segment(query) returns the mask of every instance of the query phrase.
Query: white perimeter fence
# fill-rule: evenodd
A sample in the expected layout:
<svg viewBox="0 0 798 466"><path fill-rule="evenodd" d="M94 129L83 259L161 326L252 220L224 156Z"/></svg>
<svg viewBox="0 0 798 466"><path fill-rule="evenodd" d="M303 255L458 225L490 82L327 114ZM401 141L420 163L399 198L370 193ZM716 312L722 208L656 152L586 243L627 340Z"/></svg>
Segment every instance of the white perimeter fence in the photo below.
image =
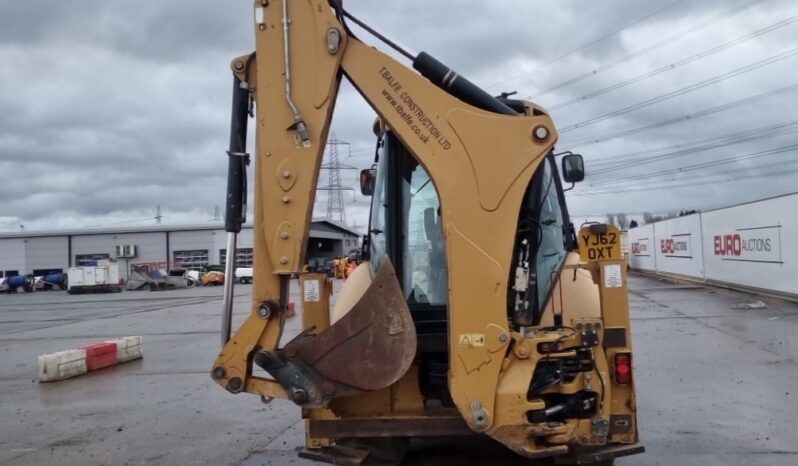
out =
<svg viewBox="0 0 798 466"><path fill-rule="evenodd" d="M629 261L632 268L665 274L677 275L712 283L771 292L798 299L798 193L795 193L653 223L632 229L628 231Z"/></svg>

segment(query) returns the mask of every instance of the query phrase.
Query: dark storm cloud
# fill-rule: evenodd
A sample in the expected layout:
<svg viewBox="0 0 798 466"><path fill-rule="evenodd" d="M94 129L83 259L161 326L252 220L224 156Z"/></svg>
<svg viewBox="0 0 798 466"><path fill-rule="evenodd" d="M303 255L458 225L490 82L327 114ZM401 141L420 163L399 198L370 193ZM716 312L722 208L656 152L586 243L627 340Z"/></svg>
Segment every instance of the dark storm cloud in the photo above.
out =
<svg viewBox="0 0 798 466"><path fill-rule="evenodd" d="M149 0L133 2L111 2L99 0L84 0L76 2L42 0L33 2L5 2L0 19L0 41L5 44L17 44L25 46L82 43L99 45L118 54L140 57L148 61L178 61L202 56L213 50L226 51L239 48L245 51L251 47L252 40L248 22L241 21L250 18L249 3L241 1L221 3L210 0L202 0L190 2Z"/></svg>
<svg viewBox="0 0 798 466"><path fill-rule="evenodd" d="M154 0L129 3L99 1L47 2L4 2L0 8L0 152L0 229L113 224L151 217L160 203L169 222L207 221L224 197L230 83L229 60L253 48L251 1L237 0L233 2ZM410 1L389 3L348 0L345 4L350 11L412 51L427 51L492 92L515 90L547 107L568 101L684 58L798 14L798 8L789 0L578 1ZM697 141L790 120L798 93L773 97L740 108L597 144L580 142L679 117L794 83L797 59L789 59L699 90L560 135L559 149L578 149L586 155L588 168L624 153ZM797 169L795 152L728 163L713 179L711 171L697 170L681 176L619 181L615 189L631 191L598 195L612 176L622 178L737 156L795 142L795 132L635 167L633 160L617 174L596 174L569 195L574 213L658 210L725 205L794 189L788 176L749 177L773 172L776 162ZM794 47L797 22L697 61L606 94L553 111L556 123L563 128L710 78ZM350 86L343 85L332 124L338 138L351 143L344 163L362 168L370 165L374 147L371 124L375 115ZM671 36L677 37L670 43L556 91L543 94L544 90ZM368 199L359 194L345 193L349 220L365 225ZM692 179L707 183L672 190L633 191L666 183L683 184ZM743 12L699 29L700 25L737 6L751 4ZM327 192L320 192L315 214L324 214ZM344 183L356 186L357 171L343 171ZM358 36L383 50L388 49L362 30ZM750 178L736 182L718 182L743 174Z"/></svg>
<svg viewBox="0 0 798 466"><path fill-rule="evenodd" d="M123 2L22 2L0 6L0 55L8 65L0 70L0 166L6 176L0 187L6 229L18 223L46 227L66 219L78 225L140 216L140 209L154 212L156 203L177 214L196 210L211 211L220 200L219 187L224 185L224 148L226 136L230 58L252 47L247 5L239 1L242 12L210 2Z"/></svg>

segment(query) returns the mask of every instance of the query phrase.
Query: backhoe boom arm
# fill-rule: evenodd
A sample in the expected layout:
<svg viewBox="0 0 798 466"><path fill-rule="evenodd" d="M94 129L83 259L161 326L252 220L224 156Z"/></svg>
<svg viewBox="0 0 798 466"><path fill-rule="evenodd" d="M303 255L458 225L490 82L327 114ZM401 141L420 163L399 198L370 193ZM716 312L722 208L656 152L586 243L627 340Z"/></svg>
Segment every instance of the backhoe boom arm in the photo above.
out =
<svg viewBox="0 0 798 466"><path fill-rule="evenodd" d="M248 85L256 103L257 148L253 154L255 165L254 275L253 300L249 318L225 345L212 368L215 380L232 392L248 391L275 398L291 396L277 382L252 376L252 361L257 351L276 351L282 329L289 277L302 269L319 171L341 78L344 74L378 115L426 170L439 194L449 277L449 388L454 403L471 429L493 435L523 421L497 415L496 404L500 373L511 338L507 312L507 293L520 204L534 172L558 138L552 119L540 109L531 108L522 116L422 52L413 63L424 76L352 36L341 20L342 16L324 0L259 1L255 2L256 55L243 69L234 62L233 69ZM503 437L499 439L515 448L522 448L524 439ZM480 343L464 343L463 336L481 336Z"/></svg>

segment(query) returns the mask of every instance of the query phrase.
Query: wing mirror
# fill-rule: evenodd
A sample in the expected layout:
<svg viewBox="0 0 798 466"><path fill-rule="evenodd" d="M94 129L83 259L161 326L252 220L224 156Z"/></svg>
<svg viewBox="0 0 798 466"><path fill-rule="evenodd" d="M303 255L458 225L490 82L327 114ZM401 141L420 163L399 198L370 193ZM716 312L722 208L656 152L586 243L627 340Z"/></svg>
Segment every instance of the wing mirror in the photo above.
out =
<svg viewBox="0 0 798 466"><path fill-rule="evenodd" d="M376 179L376 173L377 171L375 167L370 168L362 170L360 173L360 185L361 193L366 196L371 196L374 194Z"/></svg>
<svg viewBox="0 0 798 466"><path fill-rule="evenodd" d="M573 183L584 181L585 173L583 157L579 154L568 154L563 157L562 162L562 171L564 182Z"/></svg>

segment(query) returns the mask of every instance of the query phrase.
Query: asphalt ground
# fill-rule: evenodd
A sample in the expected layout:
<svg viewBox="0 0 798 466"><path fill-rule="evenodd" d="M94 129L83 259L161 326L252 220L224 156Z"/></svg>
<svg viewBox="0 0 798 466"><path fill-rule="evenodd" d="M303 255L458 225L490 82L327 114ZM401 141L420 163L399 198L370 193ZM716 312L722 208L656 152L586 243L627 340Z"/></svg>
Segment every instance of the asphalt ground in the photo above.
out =
<svg viewBox="0 0 798 466"><path fill-rule="evenodd" d="M0 295L0 465L136 465L140 464L285 465L310 465L314 463L296 458L296 450L305 440L298 407L280 399L264 405L253 395L231 395L212 382L207 372L219 349L221 288L198 288L184 290L72 296L57 291ZM721 289L672 283L642 275L630 279L640 431L647 453L616 461L620 466L643 465L798 465L798 324L798 305ZM145 358L64 381L44 384L36 382L37 355L127 335L143 335ZM529 464L483 442L414 444L407 465ZM235 328L242 322L250 300L249 286L237 286ZM764 300L767 309L732 309L735 304ZM285 338L299 331L300 315L288 320ZM295 283L292 300L298 301Z"/></svg>

